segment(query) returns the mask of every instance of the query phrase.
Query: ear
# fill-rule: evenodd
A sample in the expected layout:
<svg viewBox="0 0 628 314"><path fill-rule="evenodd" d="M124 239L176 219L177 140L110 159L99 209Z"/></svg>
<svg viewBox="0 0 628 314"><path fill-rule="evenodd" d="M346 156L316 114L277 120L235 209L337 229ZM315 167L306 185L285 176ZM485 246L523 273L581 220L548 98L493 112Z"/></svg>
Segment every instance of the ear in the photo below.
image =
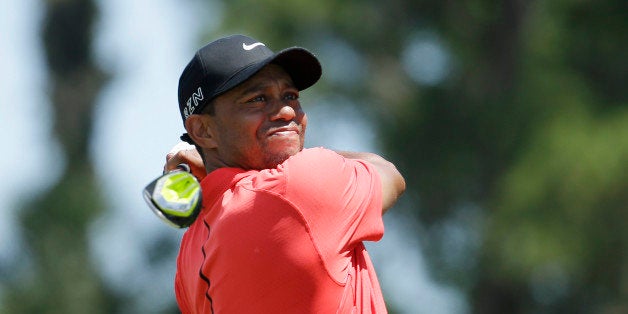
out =
<svg viewBox="0 0 628 314"><path fill-rule="evenodd" d="M204 148L211 149L216 148L217 146L216 136L214 128L214 124L211 116L207 115L202 115L194 114L189 116L185 122L185 127L189 135L195 143Z"/></svg>

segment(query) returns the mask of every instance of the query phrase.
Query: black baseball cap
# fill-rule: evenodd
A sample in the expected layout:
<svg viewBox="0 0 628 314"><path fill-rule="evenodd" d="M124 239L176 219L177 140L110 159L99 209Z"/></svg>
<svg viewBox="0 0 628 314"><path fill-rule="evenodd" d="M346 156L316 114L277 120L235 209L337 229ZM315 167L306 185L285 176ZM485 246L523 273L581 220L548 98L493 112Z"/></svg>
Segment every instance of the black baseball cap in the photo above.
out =
<svg viewBox="0 0 628 314"><path fill-rule="evenodd" d="M184 123L189 115L201 112L211 100L237 86L258 72L266 65L272 63L280 65L291 77L297 89L302 90L308 88L318 81L322 73L321 66L317 58L309 51L300 47L291 47L275 53L268 48L265 44L255 39L242 35L232 35L211 42L199 49L183 71L179 80L178 93L178 99L181 117ZM186 140L190 138L185 135Z"/></svg>

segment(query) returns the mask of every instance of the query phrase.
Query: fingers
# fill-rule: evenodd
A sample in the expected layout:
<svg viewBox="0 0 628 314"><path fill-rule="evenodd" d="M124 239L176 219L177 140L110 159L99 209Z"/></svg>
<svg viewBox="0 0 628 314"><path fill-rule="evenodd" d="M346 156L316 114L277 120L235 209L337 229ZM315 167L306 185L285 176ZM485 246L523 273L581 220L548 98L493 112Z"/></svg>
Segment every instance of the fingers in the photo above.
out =
<svg viewBox="0 0 628 314"><path fill-rule="evenodd" d="M167 161L168 160L178 152L181 151L192 150L196 149L194 148L196 147L186 142L180 141L182 142L177 143L168 153L166 157Z"/></svg>
<svg viewBox="0 0 628 314"><path fill-rule="evenodd" d="M200 155L194 146L184 142L182 142L174 146L166 156L166 163L164 166L164 173L177 169L181 163L189 166L192 174L200 180L205 177L206 174L202 159Z"/></svg>
<svg viewBox="0 0 628 314"><path fill-rule="evenodd" d="M196 149L191 150L181 150L173 153L169 153L166 157L166 163L164 169L166 172L171 171L177 169L179 164L187 164L191 167L193 167L194 163L198 163L196 159L200 159L200 157L196 151Z"/></svg>

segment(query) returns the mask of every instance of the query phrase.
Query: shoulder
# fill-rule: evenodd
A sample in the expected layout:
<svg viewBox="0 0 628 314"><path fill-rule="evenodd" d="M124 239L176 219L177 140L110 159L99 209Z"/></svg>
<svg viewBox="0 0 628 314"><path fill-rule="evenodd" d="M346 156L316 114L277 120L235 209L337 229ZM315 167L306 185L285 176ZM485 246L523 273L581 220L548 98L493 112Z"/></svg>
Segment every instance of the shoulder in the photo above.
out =
<svg viewBox="0 0 628 314"><path fill-rule="evenodd" d="M307 185L312 186L323 180L329 180L329 173L338 173L339 169L342 168L345 162L344 158L331 150L320 147L305 149L291 157L275 168L247 172L236 185L237 186L253 190L269 192L284 195L288 185L298 186Z"/></svg>
<svg viewBox="0 0 628 314"><path fill-rule="evenodd" d="M317 148L305 149L301 152L293 156L280 165L287 181L286 183L293 188L303 187L314 188L320 186L324 186L334 180L341 180L347 172L352 172L347 170L353 167L350 160L345 159L344 157L331 150L319 147Z"/></svg>
<svg viewBox="0 0 628 314"><path fill-rule="evenodd" d="M350 195L352 190L371 190L377 181L377 173L369 163L361 160L346 158L332 150L321 148L314 148L305 150L287 160L283 165L283 171L285 175L287 194L302 199L304 194L322 200L336 201Z"/></svg>
<svg viewBox="0 0 628 314"><path fill-rule="evenodd" d="M304 170L310 172L314 170L320 170L331 167L339 167L345 164L345 158L331 150L320 147L301 150L301 152L289 158L282 164L278 167L286 168L291 171L300 170Z"/></svg>
<svg viewBox="0 0 628 314"><path fill-rule="evenodd" d="M236 184L241 187L261 192L269 192L284 196L316 193L320 191L336 191L340 193L345 190L347 186L369 185L377 174L370 164L360 160L348 159L333 151L321 147L305 149L291 157L275 168L247 172L245 178Z"/></svg>

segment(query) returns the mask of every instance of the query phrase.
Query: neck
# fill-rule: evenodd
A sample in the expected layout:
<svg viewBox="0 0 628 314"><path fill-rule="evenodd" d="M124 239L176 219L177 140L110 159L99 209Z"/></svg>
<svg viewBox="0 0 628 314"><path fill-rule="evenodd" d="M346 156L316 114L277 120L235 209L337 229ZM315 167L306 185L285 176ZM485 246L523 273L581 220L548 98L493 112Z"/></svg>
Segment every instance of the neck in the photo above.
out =
<svg viewBox="0 0 628 314"><path fill-rule="evenodd" d="M204 166L205 166L206 172L208 174L215 170L219 168L230 167L230 166L220 159L219 156L215 150L207 149L203 149L203 154L202 154Z"/></svg>

